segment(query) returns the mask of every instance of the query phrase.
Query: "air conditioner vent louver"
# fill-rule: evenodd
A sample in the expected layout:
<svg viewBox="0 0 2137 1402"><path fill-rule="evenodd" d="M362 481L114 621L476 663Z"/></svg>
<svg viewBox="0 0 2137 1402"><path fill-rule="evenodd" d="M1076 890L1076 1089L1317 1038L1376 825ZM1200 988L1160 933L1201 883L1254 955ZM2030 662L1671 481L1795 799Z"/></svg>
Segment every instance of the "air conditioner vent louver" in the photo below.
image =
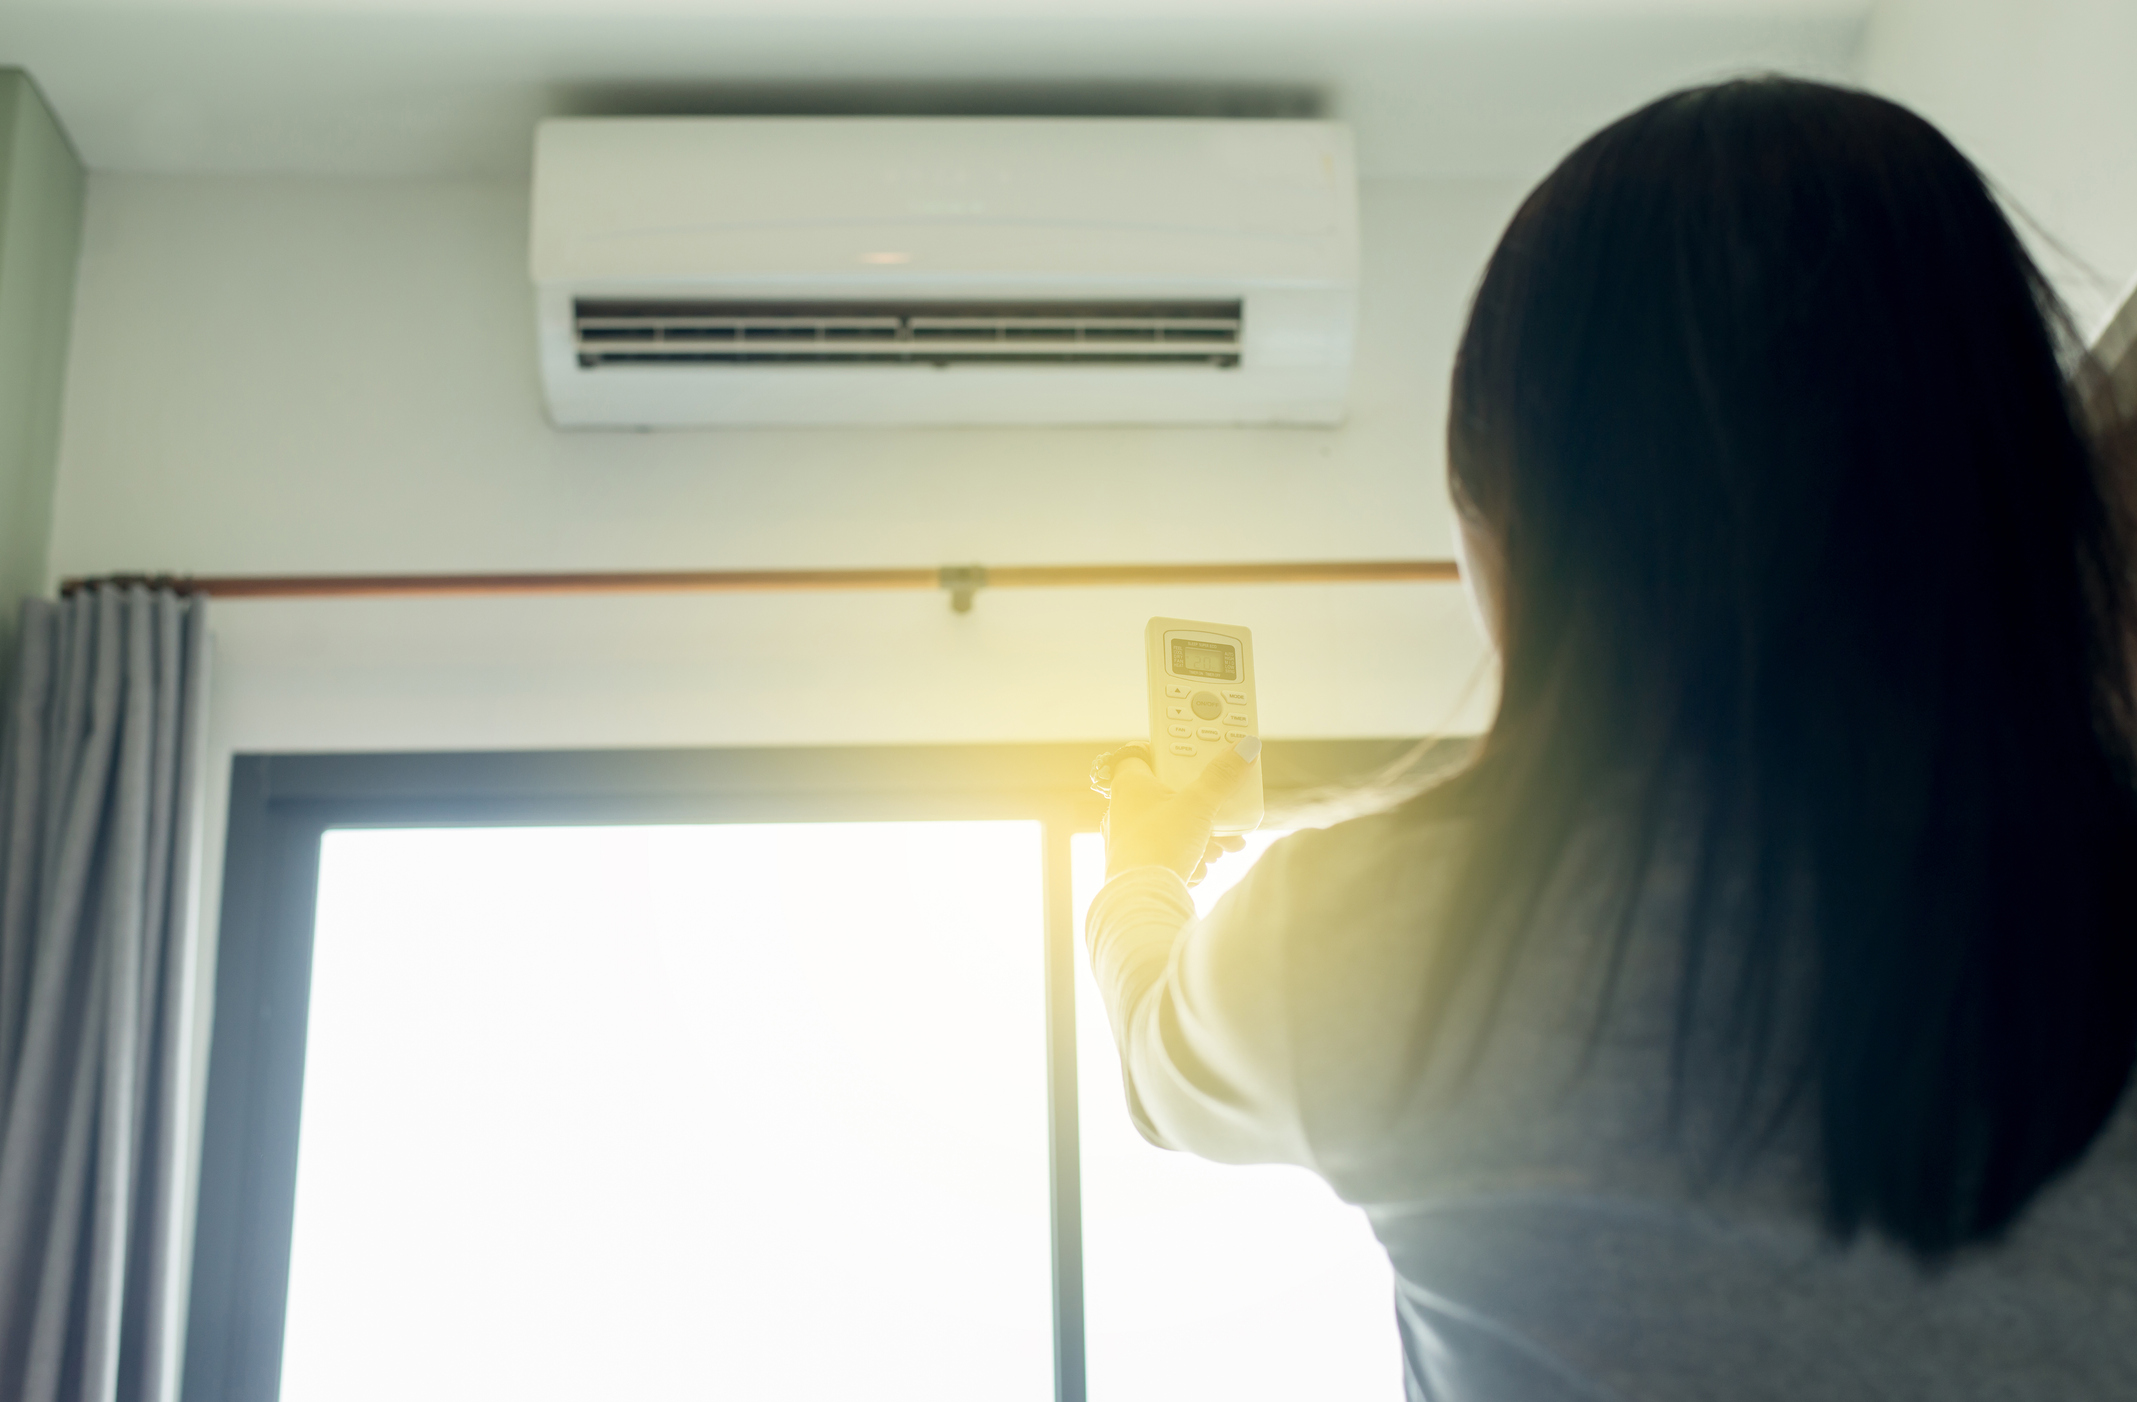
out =
<svg viewBox="0 0 2137 1402"><path fill-rule="evenodd" d="M1243 325L1241 301L1077 302L766 302L582 299L573 302L577 360L584 370L655 365L873 364L906 365L1008 364L1183 365L1227 369L1239 366Z"/></svg>

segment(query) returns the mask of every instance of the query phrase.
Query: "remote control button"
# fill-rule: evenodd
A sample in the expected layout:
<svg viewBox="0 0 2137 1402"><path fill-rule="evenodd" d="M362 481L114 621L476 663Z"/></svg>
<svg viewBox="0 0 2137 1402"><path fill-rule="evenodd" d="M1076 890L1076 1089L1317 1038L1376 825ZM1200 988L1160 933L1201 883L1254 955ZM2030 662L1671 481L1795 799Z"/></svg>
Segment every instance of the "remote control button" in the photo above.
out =
<svg viewBox="0 0 2137 1402"><path fill-rule="evenodd" d="M1214 692L1203 691L1195 694L1192 699L1191 705L1195 715L1206 720L1214 720L1223 710L1222 704Z"/></svg>
<svg viewBox="0 0 2137 1402"><path fill-rule="evenodd" d="M1225 739L1229 742L1236 742L1245 738L1247 731L1234 729L1225 732Z"/></svg>
<svg viewBox="0 0 2137 1402"><path fill-rule="evenodd" d="M1193 735L1194 727L1183 723L1173 723L1168 726L1168 733L1175 738L1189 738Z"/></svg>
<svg viewBox="0 0 2137 1402"><path fill-rule="evenodd" d="M1185 705L1176 704L1166 707L1166 715L1169 720L1177 720L1186 721L1194 718L1193 712Z"/></svg>
<svg viewBox="0 0 2137 1402"><path fill-rule="evenodd" d="M1202 727L1196 733L1196 738L1203 741L1217 741L1220 737L1221 732L1215 727Z"/></svg>
<svg viewBox="0 0 2137 1402"><path fill-rule="evenodd" d="M1249 722L1247 714L1243 711L1233 711L1226 716L1225 720L1227 725L1247 726Z"/></svg>
<svg viewBox="0 0 2137 1402"><path fill-rule="evenodd" d="M1183 699L1189 696L1192 690L1186 684L1167 684L1164 688L1164 693L1168 698Z"/></svg>
<svg viewBox="0 0 2137 1402"><path fill-rule="evenodd" d="M1243 691L1228 691L1223 694L1223 699L1228 703L1235 706L1244 706L1247 702L1247 694Z"/></svg>
<svg viewBox="0 0 2137 1402"><path fill-rule="evenodd" d="M1182 743L1176 742L1170 745L1171 753L1178 756L1193 757L1197 752L1197 747L1191 743Z"/></svg>

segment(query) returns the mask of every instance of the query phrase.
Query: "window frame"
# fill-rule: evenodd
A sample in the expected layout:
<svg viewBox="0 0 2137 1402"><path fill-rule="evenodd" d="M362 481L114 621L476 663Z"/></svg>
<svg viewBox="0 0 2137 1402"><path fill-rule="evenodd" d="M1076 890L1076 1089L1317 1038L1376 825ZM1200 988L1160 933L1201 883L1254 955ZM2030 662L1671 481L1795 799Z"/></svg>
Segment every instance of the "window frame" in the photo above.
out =
<svg viewBox="0 0 2137 1402"><path fill-rule="evenodd" d="M719 823L1035 820L1042 832L1055 1402L1086 1402L1075 1022L1076 933L1071 905L1070 837L1098 829L1104 801L1086 786L1087 767L1099 744L237 755L233 758L182 1395L184 1402L278 1402L294 1206L321 839L339 828ZM1410 740L1274 741L1264 749L1264 785L1273 802L1372 773L1413 746Z"/></svg>

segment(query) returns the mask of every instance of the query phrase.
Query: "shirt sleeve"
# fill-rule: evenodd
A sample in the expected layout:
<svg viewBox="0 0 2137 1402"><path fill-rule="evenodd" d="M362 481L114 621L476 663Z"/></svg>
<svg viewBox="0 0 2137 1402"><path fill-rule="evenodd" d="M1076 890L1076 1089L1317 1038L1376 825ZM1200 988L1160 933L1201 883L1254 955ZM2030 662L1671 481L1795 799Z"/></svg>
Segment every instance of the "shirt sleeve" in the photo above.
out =
<svg viewBox="0 0 2137 1402"><path fill-rule="evenodd" d="M1136 868L1109 880L1092 904L1085 931L1094 972L1121 1057L1127 1100L1137 1127L1151 1143L1230 1163L1288 1163L1316 1167L1303 1125L1296 1069L1287 951L1288 916L1279 873L1299 838L1276 844L1206 919L1197 920L1188 888L1178 875L1162 867Z"/></svg>

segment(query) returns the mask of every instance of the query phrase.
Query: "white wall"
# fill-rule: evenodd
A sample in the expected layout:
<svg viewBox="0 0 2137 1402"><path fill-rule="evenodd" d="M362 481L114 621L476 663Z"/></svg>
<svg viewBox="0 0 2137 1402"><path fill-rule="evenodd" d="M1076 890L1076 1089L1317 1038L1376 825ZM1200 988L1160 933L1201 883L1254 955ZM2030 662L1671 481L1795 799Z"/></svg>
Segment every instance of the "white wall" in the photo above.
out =
<svg viewBox="0 0 2137 1402"><path fill-rule="evenodd" d="M144 568L202 573L855 565L1436 556L1449 550L1439 437L1449 352L1475 272L1527 180L1378 180L1366 188L1364 322L1352 421L1339 431L815 431L559 435L544 423L534 382L522 181L102 176L91 183L51 552L54 576ZM1486 711L1481 650L1453 590L1443 585L989 593L962 619L931 594L220 604L217 749L918 742L1113 738L1138 726L1138 626L1152 612L1229 617L1257 628L1271 734L1341 736L1473 727ZM2083 316L2096 317L2137 257L2137 7L2126 0L1879 0L1862 46L1861 81L1920 107L2091 270L2057 269Z"/></svg>
<svg viewBox="0 0 2137 1402"><path fill-rule="evenodd" d="M51 554L54 577L137 570L213 573L705 568L1442 556L1450 550L1440 437L1449 354L1470 285L1520 188L1498 183L1382 183L1365 192L1364 314L1353 417L1342 430L779 431L561 435L544 422L535 379L524 182L223 179L95 175L90 184ZM1489 701L1481 648L1456 589L1443 585L988 592L961 618L934 593L218 603L200 919L216 929L229 755L237 751L954 742L1127 738L1142 725L1140 628L1153 612L1239 621L1256 629L1265 731L1280 736L1406 735L1475 725ZM198 985L206 999L215 977L209 940Z"/></svg>
<svg viewBox="0 0 2137 1402"><path fill-rule="evenodd" d="M1342 430L969 430L557 433L544 420L535 383L523 183L96 176L91 187L52 558L57 575L145 569L200 573L695 568L1445 556L1450 548L1440 437L1449 354L1470 285L1519 189L1499 183L1382 183L1365 191L1364 313L1354 414ZM1415 734L1450 722L1481 652L1455 589L1428 585L990 592L963 618L932 593L217 604L219 738L237 749L1090 740L1132 733L1140 723L1140 622L1152 612L1221 617L1256 628L1269 733L1296 736Z"/></svg>
<svg viewBox="0 0 2137 1402"><path fill-rule="evenodd" d="M2129 0L1880 0L1865 35L1861 63L1864 83L1912 106L1941 126L2069 258L2041 239L2035 247L2090 335L2137 272L2137 4Z"/></svg>
<svg viewBox="0 0 2137 1402"><path fill-rule="evenodd" d="M889 565L1444 555L1449 546L1439 438L1448 355L1471 281L1525 181L1380 181L1367 184L1364 323L1352 422L1340 430L770 431L560 435L545 424L534 384L521 181L97 176L91 186L52 547L55 575L134 569L233 572ZM1134 730L1139 620L1154 611L1233 617L1258 628L1270 732L1287 735L1407 734L1442 724L1480 664L1479 646L1446 586L991 593L964 619L923 594L221 605L220 738L241 748L799 743L1098 738ZM1922 108L2098 275L2062 272L2083 315L2096 315L2137 264L2137 4L2113 0L1882 0L1864 39L1862 80Z"/></svg>

